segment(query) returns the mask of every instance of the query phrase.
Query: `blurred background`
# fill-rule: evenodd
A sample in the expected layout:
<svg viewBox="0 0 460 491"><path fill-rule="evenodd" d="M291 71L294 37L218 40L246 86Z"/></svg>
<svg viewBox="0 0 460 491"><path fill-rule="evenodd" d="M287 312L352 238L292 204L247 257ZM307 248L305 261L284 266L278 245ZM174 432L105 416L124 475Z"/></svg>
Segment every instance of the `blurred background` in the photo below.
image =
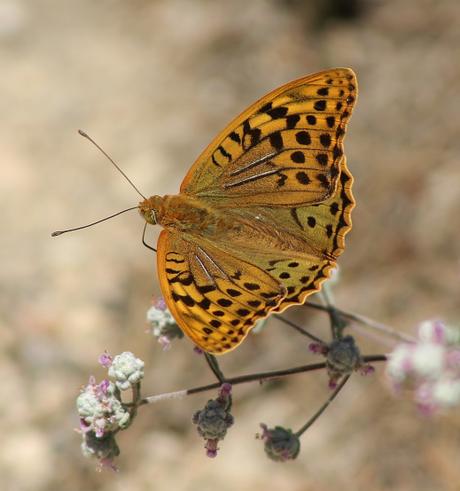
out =
<svg viewBox="0 0 460 491"><path fill-rule="evenodd" d="M144 395L196 386L213 380L202 358L194 354L186 339L166 353L146 329L145 313L158 290L154 254L141 246L142 221L135 211L88 230L50 239L52 230L80 225L136 204L139 197L93 146L75 133L81 127L112 155L145 195L175 193L193 160L222 127L257 98L291 79L334 66L351 66L359 77L360 95L345 143L357 201L346 251L340 260L341 278L334 291L337 304L411 333L421 320L437 318L459 325L460 225L460 3L456 0L223 0L109 0L69 2L54 0L0 0L0 196L2 223L0 283L1 403L0 488L5 491L195 489L324 491L347 490L459 491L460 423L458 411L432 420L420 417L411 401L392 398L380 366L374 377L354 377L337 400L303 438L301 454L295 462L279 465L266 459L261 442L253 438L261 423L299 428L329 394L325 373L298 375L282 382L236 387L233 414L236 419L215 460L208 459L190 418L213 394L202 394L143 408L132 428L120 435L119 473L95 472L95 462L81 457L74 400L90 375L105 376L96 359L104 349L114 354L129 349L146 361ZM220 360L225 373L235 375L314 361L303 338L273 319L266 329ZM286 314L322 336L329 332L326 317L300 307ZM383 353L392 347L358 335L364 353ZM147 239L155 244L157 229Z"/></svg>

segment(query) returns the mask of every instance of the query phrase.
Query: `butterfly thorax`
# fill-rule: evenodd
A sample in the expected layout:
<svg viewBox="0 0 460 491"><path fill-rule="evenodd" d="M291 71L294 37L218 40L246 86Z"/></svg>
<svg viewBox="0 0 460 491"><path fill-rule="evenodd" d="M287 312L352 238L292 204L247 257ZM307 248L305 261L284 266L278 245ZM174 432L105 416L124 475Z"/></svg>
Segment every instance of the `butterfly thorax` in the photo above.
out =
<svg viewBox="0 0 460 491"><path fill-rule="evenodd" d="M234 228L235 224L228 220L223 213L218 210L212 208L205 202L195 197L185 194L177 195L153 196L140 203L139 208L140 213L147 222L154 225L158 224L171 231L181 232L210 236L221 234Z"/></svg>

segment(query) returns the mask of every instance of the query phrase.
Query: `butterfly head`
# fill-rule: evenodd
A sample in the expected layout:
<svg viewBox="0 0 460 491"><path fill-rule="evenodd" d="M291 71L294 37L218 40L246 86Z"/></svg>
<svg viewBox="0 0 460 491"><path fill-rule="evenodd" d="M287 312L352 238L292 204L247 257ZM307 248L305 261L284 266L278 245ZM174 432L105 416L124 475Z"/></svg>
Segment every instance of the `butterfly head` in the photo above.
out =
<svg viewBox="0 0 460 491"><path fill-rule="evenodd" d="M139 211L141 215L145 220L148 224L155 225L158 223L157 218L159 210L161 207L162 198L159 196L152 196L139 203Z"/></svg>

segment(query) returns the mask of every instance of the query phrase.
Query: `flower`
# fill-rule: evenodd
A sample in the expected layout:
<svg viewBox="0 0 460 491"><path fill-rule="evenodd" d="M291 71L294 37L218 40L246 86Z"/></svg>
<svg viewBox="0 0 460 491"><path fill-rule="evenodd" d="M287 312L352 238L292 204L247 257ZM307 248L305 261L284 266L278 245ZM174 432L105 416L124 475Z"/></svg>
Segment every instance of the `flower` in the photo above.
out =
<svg viewBox="0 0 460 491"><path fill-rule="evenodd" d="M83 440L81 446L82 454L88 458L98 458L101 467L107 467L115 471L118 469L113 462L114 458L121 454L113 433L109 433L103 437L98 437L92 432L83 433Z"/></svg>
<svg viewBox="0 0 460 491"><path fill-rule="evenodd" d="M261 427L263 431L262 435L256 435L264 441L264 449L267 456L272 460L278 462L284 462L288 460L294 460L298 455L300 451L300 440L298 436L289 429L278 426L269 429L266 424L261 423Z"/></svg>
<svg viewBox="0 0 460 491"><path fill-rule="evenodd" d="M364 365L361 356L360 351L355 342L354 338L351 336L345 336L345 337L332 341L328 347L326 358L327 368L329 376L329 387L332 389L336 389L338 380L343 376L351 374L354 371L363 368L362 373L370 373L369 368Z"/></svg>
<svg viewBox="0 0 460 491"><path fill-rule="evenodd" d="M415 403L424 414L431 414L442 409L448 409L460 404L460 344L459 331L448 327L439 321L426 321L420 324L416 341L412 343L400 343L390 354L386 369L386 373L392 387L397 392L406 389L413 391Z"/></svg>
<svg viewBox="0 0 460 491"><path fill-rule="evenodd" d="M115 356L110 367L109 366L108 375L115 380L115 384L119 390L127 390L132 386L140 382L144 375L144 362L138 358L136 358L132 352L124 352Z"/></svg>
<svg viewBox="0 0 460 491"><path fill-rule="evenodd" d="M218 445L218 439L210 439L206 441L205 447L207 452L206 453L209 458L215 458L217 455L218 448L217 443Z"/></svg>
<svg viewBox="0 0 460 491"><path fill-rule="evenodd" d="M352 336L346 336L334 340L329 344L325 344L316 342L309 345L309 350L316 354L320 354L326 357L326 361L329 378L329 387L332 389L336 388L338 380L343 376L351 374L354 371L358 371L363 375L367 375L373 373L374 369L371 365L364 363L359 349Z"/></svg>
<svg viewBox="0 0 460 491"><path fill-rule="evenodd" d="M359 366L361 365L362 361L359 349L356 344L354 338L351 336L346 336L342 338L332 341L328 347L327 356L327 363L329 374L335 374L348 375Z"/></svg>
<svg viewBox="0 0 460 491"><path fill-rule="evenodd" d="M414 346L407 343L401 343L388 355L388 361L386 365L386 373L392 384L394 389L398 389L402 383L407 382L409 374L412 369L411 364L411 358Z"/></svg>
<svg viewBox="0 0 460 491"><path fill-rule="evenodd" d="M176 338L180 339L184 337L184 334L177 324L169 310L168 310L165 302L163 298L158 298L153 304L147 312L147 321L149 322L153 336L157 338L159 343L162 345L164 350L170 349L172 340Z"/></svg>
<svg viewBox="0 0 460 491"><path fill-rule="evenodd" d="M83 434L92 432L96 438L102 438L107 434L116 430L127 426L130 420L130 414L123 406L118 397L118 391L116 385L104 379L100 384L96 384L94 377L91 377L88 384L81 392L76 401L77 410L80 417L80 428Z"/></svg>
<svg viewBox="0 0 460 491"><path fill-rule="evenodd" d="M230 415L219 401L214 399L208 401L203 409L196 412L193 417L193 421L197 426L198 433L205 439L213 439L220 440L224 438L227 432L227 428L233 424L233 417Z"/></svg>
<svg viewBox="0 0 460 491"><path fill-rule="evenodd" d="M103 351L105 352L101 354L98 360L101 365L106 368L109 368L112 363L113 359L111 355L106 351Z"/></svg>
<svg viewBox="0 0 460 491"><path fill-rule="evenodd" d="M234 422L234 417L230 414L231 404L231 384L224 383L221 387L217 398L209 400L203 409L195 412L192 419L193 423L197 425L197 430L200 436L207 440L205 447L207 451L207 456L212 458L216 456L218 448L217 443L225 437L228 429Z"/></svg>

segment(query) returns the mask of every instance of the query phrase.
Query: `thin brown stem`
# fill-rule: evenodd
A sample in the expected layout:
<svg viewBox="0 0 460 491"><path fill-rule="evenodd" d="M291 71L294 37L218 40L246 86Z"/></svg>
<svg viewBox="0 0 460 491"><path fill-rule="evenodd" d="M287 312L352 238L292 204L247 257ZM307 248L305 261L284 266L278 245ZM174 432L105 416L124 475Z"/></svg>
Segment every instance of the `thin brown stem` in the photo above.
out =
<svg viewBox="0 0 460 491"><path fill-rule="evenodd" d="M262 382L291 375L301 373L324 369L326 365L325 361L314 364L304 365L287 369L268 371L234 377L226 379L226 382L232 385L236 385L249 382L257 381ZM139 401L139 406L154 403L168 399L180 399L190 395L220 388L222 383L218 382L197 387L146 397ZM363 357L363 361L366 363L388 360L385 355L368 355Z"/></svg>
<svg viewBox="0 0 460 491"><path fill-rule="evenodd" d="M333 307L341 316L372 328L401 341L410 342L414 342L415 340L412 336L402 333L392 327L382 323L376 321L360 314L355 313L342 310L336 307ZM329 312L329 308L325 306L309 301L307 301L304 305L315 309L324 311Z"/></svg>
<svg viewBox="0 0 460 491"><path fill-rule="evenodd" d="M388 359L389 358L385 355L379 355L367 355L362 357L362 359L365 363L369 363L381 361L387 361Z"/></svg>
<svg viewBox="0 0 460 491"><path fill-rule="evenodd" d="M293 322L275 313L274 317L276 318L287 325L296 330L305 336L320 344L321 344L325 345L326 343L322 340L309 332L303 328L299 326Z"/></svg>
<svg viewBox="0 0 460 491"><path fill-rule="evenodd" d="M232 385L236 385L249 382L260 381L260 382L276 378L279 378L299 373L307 372L326 368L326 363L322 362L320 363L299 366L286 369L255 373L226 379L226 382ZM150 396L143 399L138 403L141 405L151 403L166 399L177 398L181 398L185 396L219 388L222 385L218 382L189 389L172 392L155 396Z"/></svg>
<svg viewBox="0 0 460 491"><path fill-rule="evenodd" d="M327 408L338 394L350 378L350 375L346 375L330 396L314 415L294 434L299 437L316 421Z"/></svg>
<svg viewBox="0 0 460 491"><path fill-rule="evenodd" d="M221 369L215 356L205 352L204 354L206 360L209 367L220 383L221 385L226 382L226 379Z"/></svg>
<svg viewBox="0 0 460 491"><path fill-rule="evenodd" d="M332 339L340 339L342 335L343 330L346 325L344 321L340 316L338 310L333 303L332 298L332 294L329 287L327 283L322 286L321 295L326 306L328 314L329 314L331 330Z"/></svg>

